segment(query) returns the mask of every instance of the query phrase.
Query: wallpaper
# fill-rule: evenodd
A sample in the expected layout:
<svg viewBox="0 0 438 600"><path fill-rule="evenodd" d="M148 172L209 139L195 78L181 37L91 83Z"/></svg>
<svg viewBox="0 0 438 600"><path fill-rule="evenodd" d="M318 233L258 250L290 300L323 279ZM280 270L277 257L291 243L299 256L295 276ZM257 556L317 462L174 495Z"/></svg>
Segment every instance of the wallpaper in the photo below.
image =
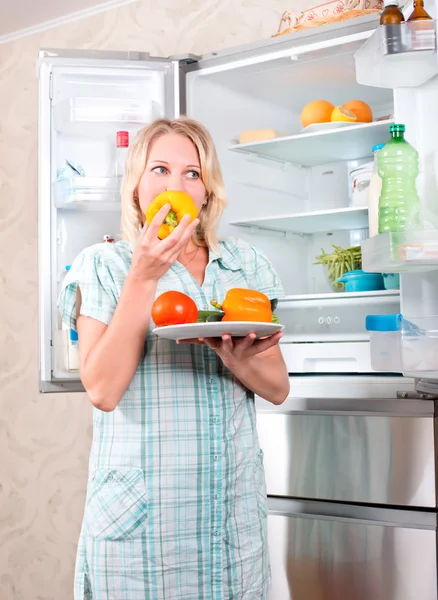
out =
<svg viewBox="0 0 438 600"><path fill-rule="evenodd" d="M157 55L191 52L201 53L269 37L277 28L281 13L289 6L282 0L140 0L133 4L0 46L0 429L0 600L71 600L75 551L83 509L89 447L91 438L91 409L84 394L40 395L38 391L37 294L37 101L38 85L34 65L41 47L141 50ZM306 0L300 0L292 8L299 9L306 7Z"/></svg>

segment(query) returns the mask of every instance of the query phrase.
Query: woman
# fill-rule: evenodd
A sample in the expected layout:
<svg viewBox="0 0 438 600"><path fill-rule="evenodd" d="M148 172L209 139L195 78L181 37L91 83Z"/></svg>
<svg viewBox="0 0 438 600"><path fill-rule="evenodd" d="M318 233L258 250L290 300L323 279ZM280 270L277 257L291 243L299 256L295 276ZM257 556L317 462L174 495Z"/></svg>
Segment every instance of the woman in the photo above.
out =
<svg viewBox="0 0 438 600"><path fill-rule="evenodd" d="M281 333L259 341L252 334L239 341L224 335L222 339L191 340L185 345L163 340L151 334L151 309L154 299L166 290L179 290L195 299L199 309L206 309L212 297L222 301L228 289L238 287L256 288L272 298L282 295L281 284L266 257L253 247L237 240L217 241L216 229L225 204L222 177L213 142L205 129L193 120L157 121L139 133L129 152L122 188L122 227L125 240L114 244L99 244L83 251L76 259L64 283L59 303L64 322L79 332L81 378L94 408L94 431L86 505L78 552L75 582L75 600L257 600L266 598L269 576L266 536L265 485L262 458L255 427L254 392L275 404L283 402L289 391L288 376L278 346ZM149 226L144 221L145 210L158 194L166 190L182 190L190 195L200 212L199 219L189 223L186 216L166 240L159 240L156 234L170 207L163 207Z"/></svg>

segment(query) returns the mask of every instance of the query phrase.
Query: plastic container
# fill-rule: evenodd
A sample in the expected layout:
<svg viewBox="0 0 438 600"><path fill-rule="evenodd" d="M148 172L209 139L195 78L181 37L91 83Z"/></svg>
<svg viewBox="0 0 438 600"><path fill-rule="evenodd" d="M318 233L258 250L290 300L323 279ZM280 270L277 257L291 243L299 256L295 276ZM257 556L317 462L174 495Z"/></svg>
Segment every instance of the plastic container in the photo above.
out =
<svg viewBox="0 0 438 600"><path fill-rule="evenodd" d="M438 379L438 316L420 317L406 317L402 318L402 326L401 330L402 340L402 351L403 373L408 376L419 377L434 379Z"/></svg>
<svg viewBox="0 0 438 600"><path fill-rule="evenodd" d="M368 207L369 237L373 237L379 234L379 201L382 185L382 181L378 172L378 159L377 159L379 151L384 147L384 144L378 144L372 147L373 157L374 155L373 169L368 189L368 195L367 199Z"/></svg>
<svg viewBox="0 0 438 600"><path fill-rule="evenodd" d="M399 232L418 227L420 223L420 201L416 187L416 180L419 171L418 162L418 153L413 146L404 139L405 128L404 124L392 124L390 128L391 140L378 152L378 166L379 174L382 180L382 188L379 200L379 233L394 232Z"/></svg>
<svg viewBox="0 0 438 600"><path fill-rule="evenodd" d="M384 282L384 286L386 290L393 290L400 289L400 275L397 273L382 273L383 280Z"/></svg>
<svg viewBox="0 0 438 600"><path fill-rule="evenodd" d="M401 332L402 314L390 314L388 315L368 315L366 318L366 329L370 334L370 341L371 363L373 370L395 373L403 373L401 345Z"/></svg>
<svg viewBox="0 0 438 600"><path fill-rule="evenodd" d="M80 365L79 358L79 354L78 333L74 330L70 328L69 333L67 357L68 357L68 371L78 371Z"/></svg>
<svg viewBox="0 0 438 600"><path fill-rule="evenodd" d="M385 289L382 275L379 273L367 273L361 270L356 270L345 273L342 277L338 278L338 282L345 283L345 292L354 292L377 291Z"/></svg>
<svg viewBox="0 0 438 600"><path fill-rule="evenodd" d="M351 206L358 207L368 206L368 191L373 170L373 164L372 162L355 169L349 173L352 180Z"/></svg>
<svg viewBox="0 0 438 600"><path fill-rule="evenodd" d="M123 177L125 166L127 156L129 148L129 131L118 131L116 135L115 164L114 165L114 176L120 179Z"/></svg>

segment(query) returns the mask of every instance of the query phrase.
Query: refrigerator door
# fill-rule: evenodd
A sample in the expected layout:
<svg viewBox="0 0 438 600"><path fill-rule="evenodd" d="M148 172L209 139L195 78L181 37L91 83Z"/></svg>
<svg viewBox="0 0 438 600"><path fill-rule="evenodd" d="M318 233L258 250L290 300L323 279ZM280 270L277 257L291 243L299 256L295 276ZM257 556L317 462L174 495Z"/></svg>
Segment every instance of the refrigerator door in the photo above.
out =
<svg viewBox="0 0 438 600"><path fill-rule="evenodd" d="M382 509L317 502L307 502L269 498L268 530L272 577L272 586L268 600L397 600L437 600L437 579L436 562L437 558L436 513Z"/></svg>
<svg viewBox="0 0 438 600"><path fill-rule="evenodd" d="M403 374L421 379L438 381L438 354L436 350L438 322L438 207L436 200L436 172L438 161L438 121L435 108L438 101L438 70L436 46L436 21L414 21L404 23L398 27L378 28L356 54L356 72L358 80L368 86L384 86L394 89L394 122L406 125L406 139L419 153L419 173L416 184L421 206L423 227L417 228L413 227L401 232L385 232L362 242L363 269L370 272L401 273L401 312L408 321L413 321L418 329L418 335L401 335ZM393 39L395 52L388 54L381 39L389 37ZM402 47L394 43L399 35L405 42Z"/></svg>
<svg viewBox="0 0 438 600"><path fill-rule="evenodd" d="M40 339L40 391L78 391L83 389L79 377L78 347L74 332L69 331L61 322L56 305L62 282L69 266L81 250L96 243L103 242L106 235L117 237L120 230L120 180L115 169L116 157L116 135L118 131L127 131L131 142L138 130L157 117L177 117L184 108L180 102L180 62L150 57L146 54L136 53L94 52L73 51L68 53L46 50L40 53L38 68L40 86L39 99L39 301Z"/></svg>
<svg viewBox="0 0 438 600"><path fill-rule="evenodd" d="M276 406L257 398L257 426L264 459L268 496L311 498L324 500L433 508L437 506L434 401L397 399L395 392L392 398L378 396L358 397L354 395L329 398L330 385L320 381L319 397L299 396L300 390L295 390L294 381L291 377L291 395L282 406ZM338 390L344 385L352 387L355 379L338 377Z"/></svg>

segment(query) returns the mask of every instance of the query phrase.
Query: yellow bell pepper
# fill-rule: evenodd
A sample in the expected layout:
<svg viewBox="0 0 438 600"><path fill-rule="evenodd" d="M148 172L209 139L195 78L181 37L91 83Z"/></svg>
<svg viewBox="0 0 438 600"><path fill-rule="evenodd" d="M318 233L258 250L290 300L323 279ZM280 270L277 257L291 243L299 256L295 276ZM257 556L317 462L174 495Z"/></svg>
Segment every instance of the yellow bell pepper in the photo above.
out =
<svg viewBox="0 0 438 600"><path fill-rule="evenodd" d="M159 239L164 239L174 230L185 214L189 214L192 222L198 215L198 210L190 196L184 192L173 190L168 190L158 195L149 206L146 212L146 221L150 224L154 217L165 204L171 204L171 209L166 216L159 230L158 235Z"/></svg>
<svg viewBox="0 0 438 600"><path fill-rule="evenodd" d="M224 302L220 306L215 299L211 301L212 305L225 313L221 321L241 321L264 322L272 322L273 316L271 306L271 302L267 296L259 291L239 288L233 288L227 292Z"/></svg>

